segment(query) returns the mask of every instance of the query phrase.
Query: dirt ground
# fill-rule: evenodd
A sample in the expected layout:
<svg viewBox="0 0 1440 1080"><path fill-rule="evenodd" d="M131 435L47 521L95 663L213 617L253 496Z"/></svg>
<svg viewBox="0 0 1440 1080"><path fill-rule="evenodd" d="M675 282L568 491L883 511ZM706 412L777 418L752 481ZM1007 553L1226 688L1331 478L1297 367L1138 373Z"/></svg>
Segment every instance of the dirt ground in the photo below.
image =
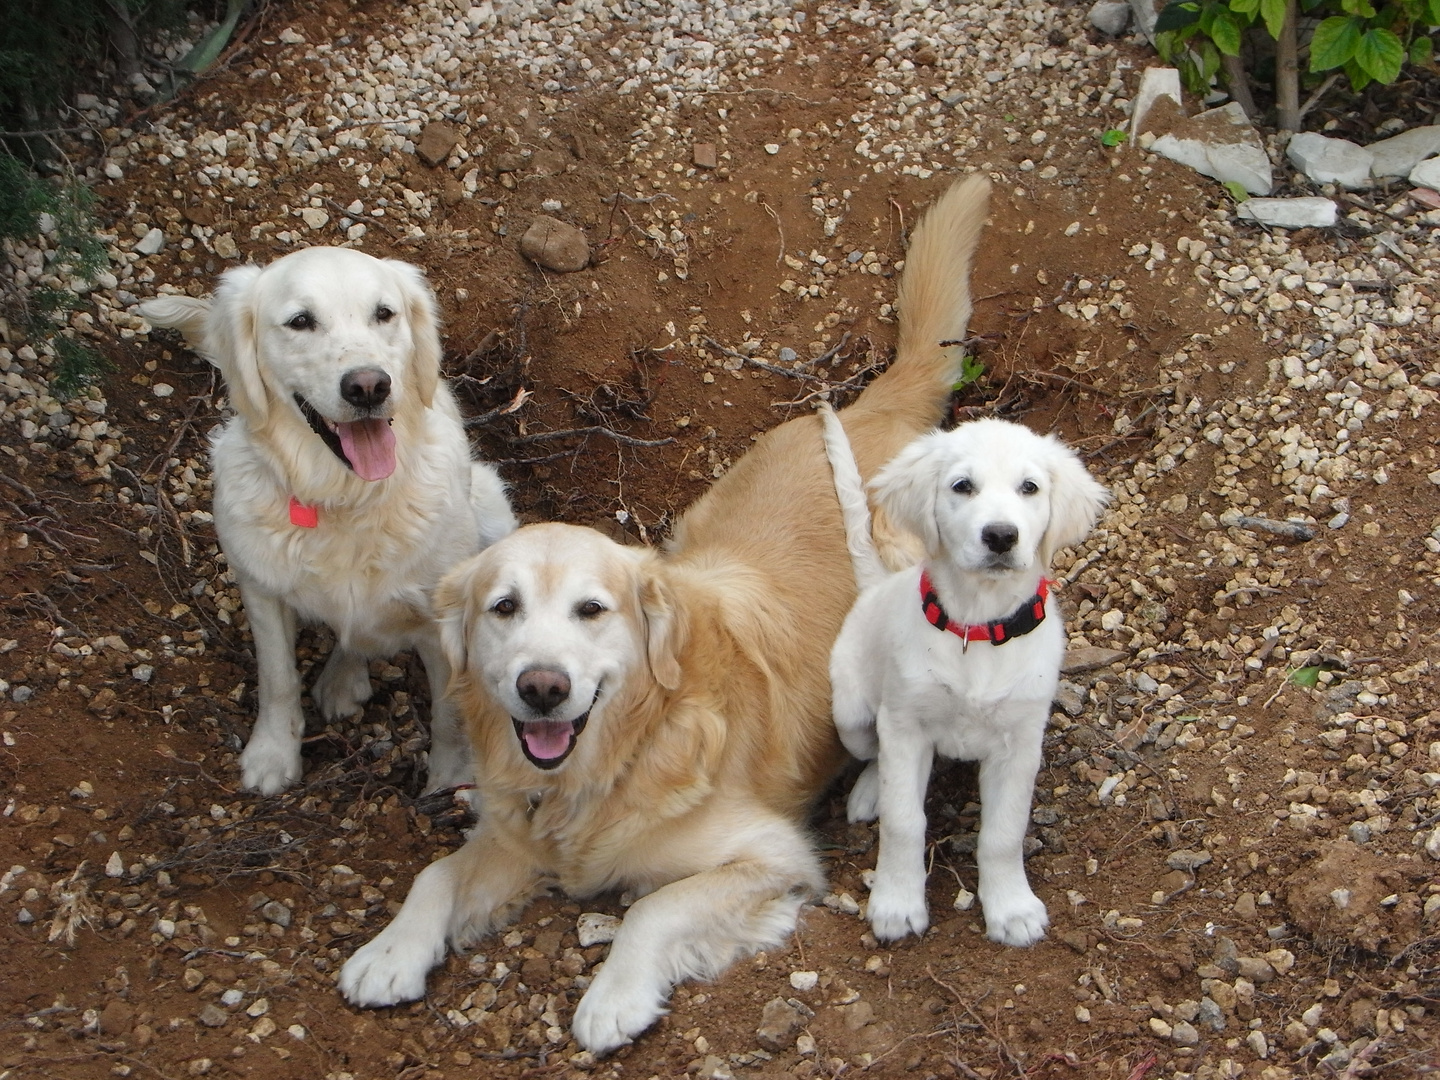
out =
<svg viewBox="0 0 1440 1080"><path fill-rule="evenodd" d="M1326 772L1349 759L1322 741L1336 690L1265 687L1214 701L1191 694L1205 737L1140 737L1153 720L1120 678L1130 658L1066 676L1094 693L1074 720L1058 711L1037 789L1031 879L1053 918L1048 938L1026 951L987 942L978 909L953 907L959 886L974 890L975 772L964 764L939 769L931 785L930 933L882 949L855 913L875 858L875 830L844 823L842 784L819 805L814 822L832 888L784 950L740 961L715 984L679 987L670 1014L632 1046L597 1064L568 1038L568 1018L603 945L580 949L574 922L584 910L623 914L621 897L537 902L512 930L444 963L422 1003L370 1012L348 1007L333 986L340 964L396 911L418 869L461 843L462 816L452 803L418 798L427 704L418 660L374 664L376 694L360 724L311 731L303 788L269 800L238 792L236 759L255 705L251 648L208 523L204 447L222 392L208 367L173 341L109 339L108 416L127 436L107 482L80 452L38 453L5 425L11 475L33 494L0 542L0 678L31 693L0 704L0 872L14 866L0 894L0 1077L378 1078L636 1076L1153 1077L1419 1076L1440 1066L1433 862L1410 838L1436 821L1423 800L1437 688L1424 662L1434 636L1386 650L1374 605L1426 557L1418 542L1440 515L1435 486L1418 481L1368 489L1362 499L1396 542L1314 543L1313 576L1220 612L1214 571L1182 573L1152 629L1175 639L1183 610L1263 627L1281 605L1298 604L1343 661L1351 698L1387 676L1392 737L1372 737L1396 830L1349 845L1376 807L1326 799ZM424 266L445 309L446 364L470 416L524 401L473 430L478 453L501 464L523 519L581 522L649 543L764 430L807 408L822 380L760 370L733 355L749 337L772 359L788 347L838 385L891 355L894 271L919 210L953 178L878 174L822 125L847 110L858 41L712 109L685 116L691 140L732 152L717 170L655 158L646 202L634 198L631 101L582 94L551 107L517 76L496 105L559 168L486 175L481 198L445 200L448 171L388 158L407 187L432 193L442 226L420 241L372 226L363 248ZM985 374L956 395L957 419L996 414L1063 435L1103 480L1123 483L1154 443L1153 422L1117 433L1116 414L1158 404L1159 359L1211 333L1187 391L1213 403L1264 381L1277 348L1254 323L1232 330L1191 275L1144 268L1136 243L1174 245L1221 199L1216 188L1175 166L1100 146L1092 118L1051 134L1064 183L1028 183L1013 169L1032 149L1006 140L1028 118L996 115L974 161L1002 174L974 276L973 351ZM323 164L220 204L169 183L153 161L102 187L102 210L121 224L136 206L243 223L271 216L314 181L342 206L359 195L354 174ZM596 260L579 274L544 274L517 253L525 220L551 198L590 236ZM1191 517L1156 513L1130 540L1157 553L1199 545L1194 512L1222 509L1203 455L1169 475L1159 499L1185 494ZM240 64L176 105L221 130L255 88ZM155 279L205 291L225 264L201 249L166 249ZM1209 684L1217 666L1245 679L1243 663L1178 641L1167 659L1177 685ZM1061 310L1118 280L1128 303L1086 321ZM761 1040L762 1010L774 999L793 999L799 1027ZM827 238L815 198L845 207L845 243ZM1362 927L1333 901L1337 888L1371 896ZM1104 599L1102 562L1064 600ZM376 4L349 13L351 34L367 34L386 14ZM1429 584L1410 619L1434 630L1437 607ZM1396 433L1424 446L1426 423L1401 418ZM1370 1055L1319 1063L1335 1046L1357 1044ZM245 256L264 261L284 248L241 240ZM301 641L306 667L327 647L316 631ZM1307 241L1345 248L1344 234Z"/></svg>

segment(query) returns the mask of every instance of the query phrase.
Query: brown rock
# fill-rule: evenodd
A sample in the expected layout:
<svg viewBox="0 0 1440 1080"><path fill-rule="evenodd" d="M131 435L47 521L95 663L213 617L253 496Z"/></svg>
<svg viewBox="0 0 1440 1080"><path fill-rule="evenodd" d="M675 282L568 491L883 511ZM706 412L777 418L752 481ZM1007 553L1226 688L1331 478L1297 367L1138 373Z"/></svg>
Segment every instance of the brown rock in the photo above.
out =
<svg viewBox="0 0 1440 1080"><path fill-rule="evenodd" d="M716 144L711 143L697 143L693 146L692 155L692 162L696 167L710 169L716 168L718 164L718 156Z"/></svg>
<svg viewBox="0 0 1440 1080"><path fill-rule="evenodd" d="M204 226L213 226L217 218L213 208L204 204L184 208L182 212L184 217L193 224Z"/></svg>
<svg viewBox="0 0 1440 1080"><path fill-rule="evenodd" d="M533 987L543 985L549 980L551 973L551 962L543 958L525 960L521 966L521 977L526 984Z"/></svg>
<svg viewBox="0 0 1440 1080"><path fill-rule="evenodd" d="M101 1011L99 1029L102 1034L123 1036L129 1034L134 1023L136 1012L134 1008L126 1002L117 999L109 1002Z"/></svg>
<svg viewBox="0 0 1440 1080"><path fill-rule="evenodd" d="M1290 920L1325 950L1351 947L1391 957L1421 938L1422 911L1418 901L1396 903L1386 906L1380 903L1391 894L1403 892L1396 884L1417 871L1412 865L1368 851L1347 840L1335 840L1321 846L1319 858L1308 860L1286 883L1285 901Z"/></svg>
<svg viewBox="0 0 1440 1080"><path fill-rule="evenodd" d="M1066 651L1061 670L1066 674L1076 674L1098 669L1128 659L1129 653L1123 650L1110 649L1097 646L1087 646Z"/></svg>
<svg viewBox="0 0 1440 1080"><path fill-rule="evenodd" d="M559 272L574 272L584 269L590 262L590 249L584 233L575 227L546 215L538 215L520 241L520 250L523 255L545 268Z"/></svg>
<svg viewBox="0 0 1440 1080"><path fill-rule="evenodd" d="M464 198L464 188L462 184L447 174L444 180L441 194L442 202L448 206L458 205Z"/></svg>
<svg viewBox="0 0 1440 1080"><path fill-rule="evenodd" d="M796 1034L804 1024L805 1018L801 1012L785 1000L777 997L768 1002L762 1012L761 1022L756 1032L757 1039L765 1049L777 1052L792 1049Z"/></svg>
<svg viewBox="0 0 1440 1080"><path fill-rule="evenodd" d="M222 1028L229 1022L229 1014L222 1008L212 1003L204 1006L198 1013L197 1018L201 1025L211 1028Z"/></svg>
<svg viewBox="0 0 1440 1080"><path fill-rule="evenodd" d="M521 155L513 153L499 153L491 157L489 163L492 171L495 175L520 171L524 164L524 160Z"/></svg>
<svg viewBox="0 0 1440 1080"><path fill-rule="evenodd" d="M869 1002L861 1000L849 1005L837 1006L836 1011L842 1018L847 1029L851 1031L858 1031L870 1024L874 1023L877 1019L873 1005Z"/></svg>
<svg viewBox="0 0 1440 1080"><path fill-rule="evenodd" d="M529 171L537 176L544 177L560 175L566 172L570 165L569 155L555 150L541 150L532 155L529 165Z"/></svg>
<svg viewBox="0 0 1440 1080"><path fill-rule="evenodd" d="M427 165L434 167L444 163L459 141L458 131L451 125L442 121L437 121L426 124L416 145L416 155Z"/></svg>

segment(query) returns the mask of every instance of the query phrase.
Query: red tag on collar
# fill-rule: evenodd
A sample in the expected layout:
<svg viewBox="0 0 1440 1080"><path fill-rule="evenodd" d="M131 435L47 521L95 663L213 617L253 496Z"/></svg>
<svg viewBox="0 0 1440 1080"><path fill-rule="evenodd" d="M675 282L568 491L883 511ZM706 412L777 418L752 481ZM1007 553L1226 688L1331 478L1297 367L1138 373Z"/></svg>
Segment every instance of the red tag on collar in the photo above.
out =
<svg viewBox="0 0 1440 1080"><path fill-rule="evenodd" d="M289 516L292 524L303 528L316 528L318 524L318 507L313 505L306 505L299 502L295 497L291 496L289 502Z"/></svg>

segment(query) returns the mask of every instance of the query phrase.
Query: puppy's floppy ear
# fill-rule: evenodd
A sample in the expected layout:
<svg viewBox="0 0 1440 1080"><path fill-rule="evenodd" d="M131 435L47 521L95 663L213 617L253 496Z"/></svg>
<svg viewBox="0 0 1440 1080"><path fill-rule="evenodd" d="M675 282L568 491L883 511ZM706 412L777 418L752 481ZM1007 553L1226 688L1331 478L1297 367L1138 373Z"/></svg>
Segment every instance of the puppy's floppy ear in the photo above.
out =
<svg viewBox="0 0 1440 1080"><path fill-rule="evenodd" d="M639 590L648 662L653 677L664 689L673 690L680 685L682 674L680 659L686 637L685 612L672 588L655 560L648 559L641 565Z"/></svg>
<svg viewBox="0 0 1440 1080"><path fill-rule="evenodd" d="M941 450L944 433L936 431L914 440L880 470L870 482L869 487L877 504L894 523L920 537L927 552L936 552L940 545L936 508L938 473L943 461Z"/></svg>
<svg viewBox="0 0 1440 1080"><path fill-rule="evenodd" d="M439 630L441 648L451 668L453 681L465 673L469 660L469 642L477 584L476 580L478 557L472 557L454 566L441 580L433 593L432 605Z"/></svg>
<svg viewBox="0 0 1440 1080"><path fill-rule="evenodd" d="M1048 436L1046 468L1050 479L1050 519L1040 545L1041 560L1047 567L1055 551L1079 543L1088 535L1110 497L1108 490L1093 478L1075 453L1053 436Z"/></svg>
<svg viewBox="0 0 1440 1080"><path fill-rule="evenodd" d="M434 295L420 269L413 265L399 260L384 260L399 284L413 343L409 374L414 379L418 397L427 409L432 405L441 372L442 352L440 339L438 310Z"/></svg>
<svg viewBox="0 0 1440 1080"><path fill-rule="evenodd" d="M254 265L246 265L225 271L216 290L205 327L203 352L222 371L231 401L238 414L255 426L262 426L268 415L268 396L258 357L258 313L257 284L263 269Z"/></svg>

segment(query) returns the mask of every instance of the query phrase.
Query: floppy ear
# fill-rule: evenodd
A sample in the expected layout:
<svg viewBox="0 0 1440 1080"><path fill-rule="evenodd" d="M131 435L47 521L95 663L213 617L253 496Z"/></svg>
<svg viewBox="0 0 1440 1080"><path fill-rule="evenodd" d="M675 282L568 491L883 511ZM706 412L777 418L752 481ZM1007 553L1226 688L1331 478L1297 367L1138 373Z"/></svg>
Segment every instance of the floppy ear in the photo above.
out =
<svg viewBox="0 0 1440 1080"><path fill-rule="evenodd" d="M894 523L920 537L927 552L935 552L941 547L936 513L938 471L943 459L940 452L944 433L936 431L914 440L880 470L870 482L869 486L877 504Z"/></svg>
<svg viewBox="0 0 1440 1080"><path fill-rule="evenodd" d="M457 565L444 576L436 587L432 599L432 605L437 622L441 647L452 672L452 681L458 679L466 672L468 664L468 644L472 619L476 557L472 557Z"/></svg>
<svg viewBox="0 0 1440 1080"><path fill-rule="evenodd" d="M224 376L229 395L237 413L256 426L262 426L268 416L268 400L258 356L256 284L263 270L253 264L230 269L222 276L211 305L204 336L204 352L219 368Z"/></svg>
<svg viewBox="0 0 1440 1080"><path fill-rule="evenodd" d="M679 660L686 638L683 609L669 584L661 575L654 560L648 560L641 568L640 603L643 616L648 662L653 676L664 689L674 690L681 684L682 672Z"/></svg>
<svg viewBox="0 0 1440 1080"><path fill-rule="evenodd" d="M413 342L410 373L414 380L419 398L426 408L431 407L440 377L442 356L437 305L433 293L419 268L399 260L385 260L399 283Z"/></svg>
<svg viewBox="0 0 1440 1080"><path fill-rule="evenodd" d="M1050 519L1040 545L1041 559L1047 567L1055 551L1079 543L1088 535L1110 497L1108 490L1093 478L1075 453L1053 436L1049 436L1047 469L1050 479Z"/></svg>

